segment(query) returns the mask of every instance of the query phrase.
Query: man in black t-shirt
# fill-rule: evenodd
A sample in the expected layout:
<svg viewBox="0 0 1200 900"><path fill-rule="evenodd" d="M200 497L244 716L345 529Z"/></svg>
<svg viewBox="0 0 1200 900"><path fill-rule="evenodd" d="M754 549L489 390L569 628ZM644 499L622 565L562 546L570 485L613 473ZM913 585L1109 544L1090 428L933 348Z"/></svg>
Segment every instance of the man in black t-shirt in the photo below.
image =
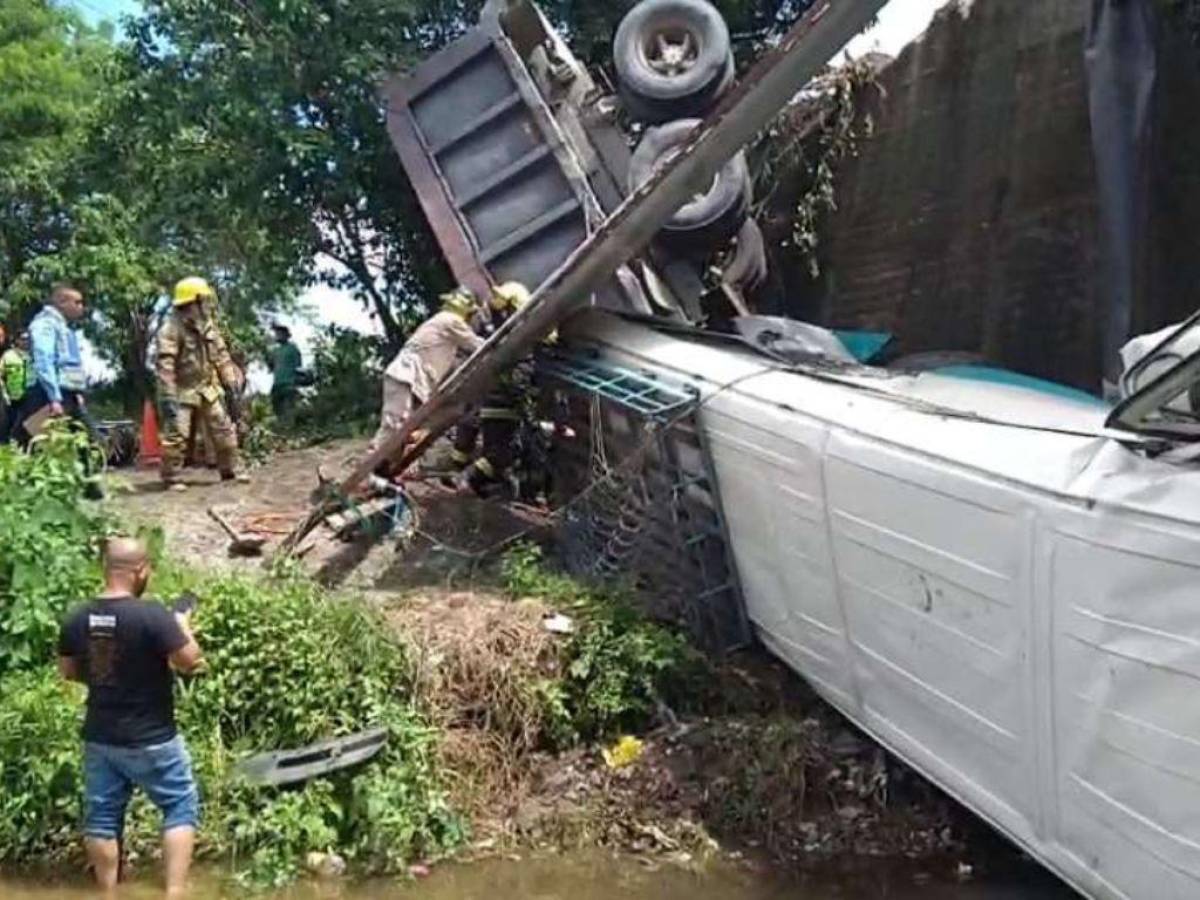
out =
<svg viewBox="0 0 1200 900"><path fill-rule="evenodd" d="M120 864L120 842L126 808L135 785L143 789L163 814L163 841L167 897L183 896L198 822L198 798L188 752L175 726L172 669L186 674L203 665L200 648L191 634L188 608L173 613L161 604L140 599L151 574L145 546L134 539L116 538L109 541L105 553L105 590L94 600L73 610L62 626L59 644L59 669L63 677L88 685L86 717L83 727L86 806L85 840L89 862L100 886L108 890L117 884Z"/></svg>

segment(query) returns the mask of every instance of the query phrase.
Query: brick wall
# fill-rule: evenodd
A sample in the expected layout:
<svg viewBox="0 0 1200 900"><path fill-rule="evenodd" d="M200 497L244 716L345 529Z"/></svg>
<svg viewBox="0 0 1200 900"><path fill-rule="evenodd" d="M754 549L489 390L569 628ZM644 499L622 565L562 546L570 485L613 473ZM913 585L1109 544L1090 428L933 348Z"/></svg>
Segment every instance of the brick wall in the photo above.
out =
<svg viewBox="0 0 1200 900"><path fill-rule="evenodd" d="M972 350L1013 369L1090 389L1099 384L1100 248L1083 65L1086 0L976 0L967 16L948 10L939 15L922 41L912 45L881 75L882 96L872 101L876 133L838 173L838 210L826 225L825 274L816 292L795 266L783 266L788 295L797 301L794 310L837 326L893 331L904 353L937 350ZM1135 314L1139 327L1153 327L1200 306L1200 132L1195 114L1200 96L1194 51L1178 30L1164 29L1163 96L1158 128L1165 140L1156 156L1154 240L1146 299Z"/></svg>

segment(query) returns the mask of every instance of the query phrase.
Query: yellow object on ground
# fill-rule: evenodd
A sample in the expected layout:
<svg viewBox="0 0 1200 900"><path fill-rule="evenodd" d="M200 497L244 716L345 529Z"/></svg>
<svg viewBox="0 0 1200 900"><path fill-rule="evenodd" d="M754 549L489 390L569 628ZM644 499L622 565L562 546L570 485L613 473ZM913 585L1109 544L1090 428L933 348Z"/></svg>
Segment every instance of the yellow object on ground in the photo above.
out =
<svg viewBox="0 0 1200 900"><path fill-rule="evenodd" d="M642 755L644 751L644 742L635 737L627 735L621 737L612 747L603 749L602 754L606 765L611 769L618 769L626 767L637 761Z"/></svg>

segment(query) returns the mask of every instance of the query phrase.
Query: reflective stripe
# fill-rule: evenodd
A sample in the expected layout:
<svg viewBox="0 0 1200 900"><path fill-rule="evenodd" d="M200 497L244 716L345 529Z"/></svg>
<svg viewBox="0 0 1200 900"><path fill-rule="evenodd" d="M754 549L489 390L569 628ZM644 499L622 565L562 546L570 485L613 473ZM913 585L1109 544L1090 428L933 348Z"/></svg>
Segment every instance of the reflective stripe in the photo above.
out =
<svg viewBox="0 0 1200 900"><path fill-rule="evenodd" d="M481 419L519 421L521 417L518 411L514 409L505 407L483 407L480 411L480 415Z"/></svg>

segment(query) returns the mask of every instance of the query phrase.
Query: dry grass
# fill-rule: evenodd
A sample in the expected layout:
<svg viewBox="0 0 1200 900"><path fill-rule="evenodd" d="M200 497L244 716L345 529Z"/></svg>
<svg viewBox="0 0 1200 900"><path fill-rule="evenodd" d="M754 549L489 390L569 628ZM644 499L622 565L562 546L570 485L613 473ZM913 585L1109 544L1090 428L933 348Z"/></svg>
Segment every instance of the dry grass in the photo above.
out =
<svg viewBox="0 0 1200 900"><path fill-rule="evenodd" d="M548 608L534 599L515 603L492 593L427 592L401 601L388 610L389 619L416 651L416 681L420 701L442 732L441 758L450 776L451 803L470 817L477 840L493 847L523 845L563 849L601 845L642 853L707 854L713 847L709 832L732 844L757 848L777 860L806 865L847 855L929 858L956 848L951 805L923 781L887 759L878 747L846 730L845 724L775 662L748 660L749 665L718 667L707 692L709 716L664 724L645 735L645 752L634 765L615 771L604 765L597 747L582 747L555 755L544 751L550 711L538 686L562 679L562 639L542 627Z"/></svg>
<svg viewBox="0 0 1200 900"><path fill-rule="evenodd" d="M418 698L444 732L440 753L452 779L453 801L478 822L490 822L493 830L512 817L530 790L536 754L546 729L547 705L536 687L557 677L561 669L561 639L543 628L542 619L548 608L536 600L512 601L491 594L476 592L426 593L408 598L389 611L389 619L419 652L416 662Z"/></svg>

